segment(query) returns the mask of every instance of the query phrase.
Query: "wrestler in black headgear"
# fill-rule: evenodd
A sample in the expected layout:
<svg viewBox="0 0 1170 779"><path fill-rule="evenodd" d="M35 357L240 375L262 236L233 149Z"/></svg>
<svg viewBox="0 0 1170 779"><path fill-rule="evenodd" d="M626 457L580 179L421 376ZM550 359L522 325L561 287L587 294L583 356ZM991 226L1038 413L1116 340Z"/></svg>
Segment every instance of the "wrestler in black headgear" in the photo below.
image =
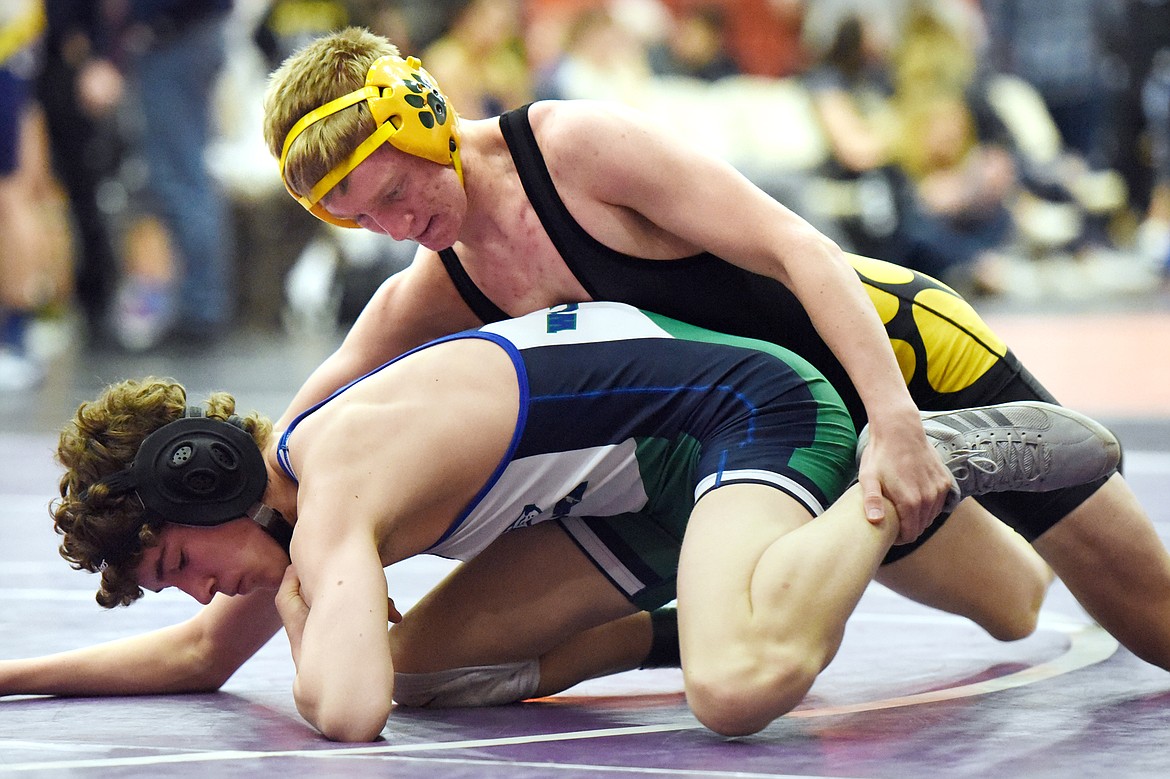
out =
<svg viewBox="0 0 1170 779"><path fill-rule="evenodd" d="M239 416L232 415L225 421L206 417L200 407L190 406L183 417L163 426L144 438L131 466L103 480L112 495L134 492L143 504L149 522L160 524L164 522L193 526L215 526L246 516L252 518L288 552L292 529L280 514L261 503L268 476L262 453Z"/></svg>

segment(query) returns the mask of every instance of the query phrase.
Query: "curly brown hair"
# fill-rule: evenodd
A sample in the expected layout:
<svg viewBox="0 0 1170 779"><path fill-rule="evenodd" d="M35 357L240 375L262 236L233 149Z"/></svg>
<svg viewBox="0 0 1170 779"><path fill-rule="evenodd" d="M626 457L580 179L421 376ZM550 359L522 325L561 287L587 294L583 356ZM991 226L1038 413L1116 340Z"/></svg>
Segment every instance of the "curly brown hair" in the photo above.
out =
<svg viewBox="0 0 1170 779"><path fill-rule="evenodd" d="M137 569L144 550L158 543L159 524L148 521L142 503L135 492L113 495L101 481L131 465L144 439L152 432L183 416L188 402L186 389L174 380L151 377L111 385L94 401L80 404L73 420L61 432L55 459L66 469L59 482L60 496L49 505L56 532L63 536L58 552L74 569L101 573L101 584L95 600L105 608L130 604L144 594L137 580ZM213 392L205 405L206 417L225 420L235 412L235 398L226 392ZM271 438L272 422L256 413L244 417L244 427L263 450Z"/></svg>

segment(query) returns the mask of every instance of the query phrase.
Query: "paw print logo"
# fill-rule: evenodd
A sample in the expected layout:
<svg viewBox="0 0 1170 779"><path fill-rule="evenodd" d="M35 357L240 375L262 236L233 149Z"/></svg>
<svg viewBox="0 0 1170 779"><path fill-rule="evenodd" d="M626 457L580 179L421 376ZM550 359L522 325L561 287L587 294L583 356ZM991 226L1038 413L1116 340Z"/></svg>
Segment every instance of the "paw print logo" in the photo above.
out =
<svg viewBox="0 0 1170 779"><path fill-rule="evenodd" d="M404 84L412 92L404 96L404 101L409 105L419 110L419 120L427 129L431 129L438 125L444 125L447 120L447 106L445 100L433 85L418 73L412 73L412 77L404 80Z"/></svg>

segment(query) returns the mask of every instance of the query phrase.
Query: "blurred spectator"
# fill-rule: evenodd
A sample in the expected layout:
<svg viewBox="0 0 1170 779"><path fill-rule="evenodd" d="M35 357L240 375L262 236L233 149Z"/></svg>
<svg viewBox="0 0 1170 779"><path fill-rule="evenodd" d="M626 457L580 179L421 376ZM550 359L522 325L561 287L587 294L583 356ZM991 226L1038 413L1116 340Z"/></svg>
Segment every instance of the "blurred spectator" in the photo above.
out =
<svg viewBox="0 0 1170 779"><path fill-rule="evenodd" d="M994 71L1019 76L1039 92L1065 143L1093 167L1104 167L1107 163L1102 145L1108 105L1107 58L1103 36L1118 23L1119 3L1114 0L981 0L988 33L987 56Z"/></svg>
<svg viewBox="0 0 1170 779"><path fill-rule="evenodd" d="M1129 186L1132 205L1140 222L1137 238L1137 248L1143 259L1166 274L1170 274L1170 0L1135 0L1125 4L1126 15L1124 31L1112 40L1112 47L1122 67L1124 89L1120 91L1114 128L1118 135L1115 146L1116 164Z"/></svg>
<svg viewBox="0 0 1170 779"><path fill-rule="evenodd" d="M36 94L44 110L53 168L66 193L76 235L74 290L89 335L97 337L106 323L119 269L108 222L99 206L98 192L101 182L113 174L120 160L121 146L109 109L120 96L120 77L99 69L84 69L93 54L90 44L96 29L100 4L85 0L44 0L47 22ZM80 82L83 72L88 82L84 89Z"/></svg>
<svg viewBox="0 0 1170 779"><path fill-rule="evenodd" d="M1144 81L1142 93L1149 141L1150 157L1154 178L1143 227L1147 257L1157 264L1165 282L1170 280L1170 45L1159 51L1148 76Z"/></svg>
<svg viewBox="0 0 1170 779"><path fill-rule="evenodd" d="M316 38L352 24L350 4L342 0L271 0L266 11L254 30L253 39L263 55L270 70L274 69L290 55Z"/></svg>
<svg viewBox="0 0 1170 779"><path fill-rule="evenodd" d="M135 350L150 349L172 334L187 344L209 345L229 328L234 314L231 224L225 202L204 158L213 130L212 94L225 59L225 27L233 0L140 0L132 3L103 3L87 46L89 53L78 78L83 100L96 110L114 110L126 135L127 155L117 182L107 185L106 199L122 187L129 202L115 217L122 240L122 273L111 317L112 330L123 347Z"/></svg>
<svg viewBox="0 0 1170 779"><path fill-rule="evenodd" d="M283 326L287 332L307 336L331 333L340 321L352 320L385 278L410 263L417 244L372 240L372 234L338 228L322 222L297 218L300 209L273 177L274 188L256 189L237 179L250 174L240 155L253 156L252 143L262 140L259 131L249 123L247 137L220 170L235 182L239 237L248 250L248 262L238 273L245 324L262 327ZM251 34L265 61L262 77L279 66L282 61L313 39L351 25L363 26L391 39L405 51L412 50L412 21L421 18L411 3L386 4L383 0L269 0ZM431 7L431 16L443 16L451 2ZM260 159L268 160L268 154L260 150Z"/></svg>
<svg viewBox="0 0 1170 779"><path fill-rule="evenodd" d="M602 99L636 102L636 96L650 83L653 76L646 45L639 32L624 24L608 5L597 5L580 10L567 27L561 55L550 67L537 86L537 97L543 99Z"/></svg>
<svg viewBox="0 0 1170 779"><path fill-rule="evenodd" d="M1002 292L1005 261L1000 253L1010 240L1013 222L1003 202L1015 189L1015 173L1010 151L1003 144L1004 133L972 89L975 70L974 50L959 7L940 3L867 4L840 0L811 10L806 20L809 46L820 55L804 78L831 151L823 171L831 186L822 186L819 200L831 203L827 210L839 219L847 245L857 252L902 264L978 293Z"/></svg>
<svg viewBox="0 0 1170 779"><path fill-rule="evenodd" d="M893 58L894 86L893 103L899 127L893 149L894 160L911 184L901 218L906 241L905 264L978 293L1005 292L1005 259L1001 253L1013 241L1012 219L1007 204L1016 191L1017 177L1006 131L988 107L976 78L975 51L969 30L941 14L939 4L919 4L911 8Z"/></svg>
<svg viewBox="0 0 1170 779"><path fill-rule="evenodd" d="M726 14L720 5L700 5L686 8L675 18L665 41L653 45L649 52L651 66L655 74L690 77L706 81L714 81L740 73L738 67L728 51L726 44Z"/></svg>
<svg viewBox="0 0 1170 779"><path fill-rule="evenodd" d="M470 118L483 118L493 116L531 101L533 95L522 35L522 5L520 0L468 0L452 11L445 33L424 50L421 56L424 66L446 88L448 96L460 115Z"/></svg>
<svg viewBox="0 0 1170 779"><path fill-rule="evenodd" d="M1117 62L1105 45L1120 30L1122 5L1118 0L1058 0L1045 4L1003 0L981 0L987 32L984 52L988 74L988 95L1000 118L1009 126L1015 142L1023 191L1014 215L1032 255L1072 253L1081 258L1113 254L1112 223L1125 212L1128 198L1124 179L1111 167L1116 157L1117 127L1110 110L1117 81Z"/></svg>
<svg viewBox="0 0 1170 779"><path fill-rule="evenodd" d="M806 44L814 56L814 63L803 78L830 152L821 172L828 181L839 185L823 190L822 206L839 219L849 248L863 254L894 261L905 254L904 237L900 232L900 209L907 183L891 159L897 128L891 100L892 90L889 58L896 21L888 17L889 9L872 4L838 3L811 7L806 19Z"/></svg>
<svg viewBox="0 0 1170 779"><path fill-rule="evenodd" d="M70 292L68 225L62 218L65 206L51 174L42 114L33 99L37 44L44 28L44 12L41 0L22 0L6 3L0 10L0 390L22 390L38 385L44 370L30 350L27 333L36 314L50 304L67 302Z"/></svg>

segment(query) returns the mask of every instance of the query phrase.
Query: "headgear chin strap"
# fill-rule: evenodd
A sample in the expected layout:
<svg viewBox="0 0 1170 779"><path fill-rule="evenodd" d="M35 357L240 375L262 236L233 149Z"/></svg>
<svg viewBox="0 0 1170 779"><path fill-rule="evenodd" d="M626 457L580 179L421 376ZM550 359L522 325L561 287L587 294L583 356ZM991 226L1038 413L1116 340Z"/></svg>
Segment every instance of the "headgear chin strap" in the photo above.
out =
<svg viewBox="0 0 1170 779"><path fill-rule="evenodd" d="M168 423L145 437L131 466L103 480L113 495L134 491L142 503L149 521L194 526L215 526L246 516L254 519L287 550L292 530L280 514L260 503L268 482L267 469L259 448L239 417L232 415L226 422L205 417L200 407L188 407L184 417Z"/></svg>
<svg viewBox="0 0 1170 779"><path fill-rule="evenodd" d="M442 165L452 164L462 185L463 175L459 153L460 140L457 115L433 78L415 57L382 56L371 65L363 87L326 103L308 113L295 123L286 136L279 161L281 176L290 194L307 210L319 219L338 226L355 228L360 226L352 220L334 217L318 202L385 141L397 149ZM296 138L312 124L362 101L366 103L376 123L376 129L350 154L313 186L307 196L298 196L288 183L285 168L288 152Z"/></svg>

